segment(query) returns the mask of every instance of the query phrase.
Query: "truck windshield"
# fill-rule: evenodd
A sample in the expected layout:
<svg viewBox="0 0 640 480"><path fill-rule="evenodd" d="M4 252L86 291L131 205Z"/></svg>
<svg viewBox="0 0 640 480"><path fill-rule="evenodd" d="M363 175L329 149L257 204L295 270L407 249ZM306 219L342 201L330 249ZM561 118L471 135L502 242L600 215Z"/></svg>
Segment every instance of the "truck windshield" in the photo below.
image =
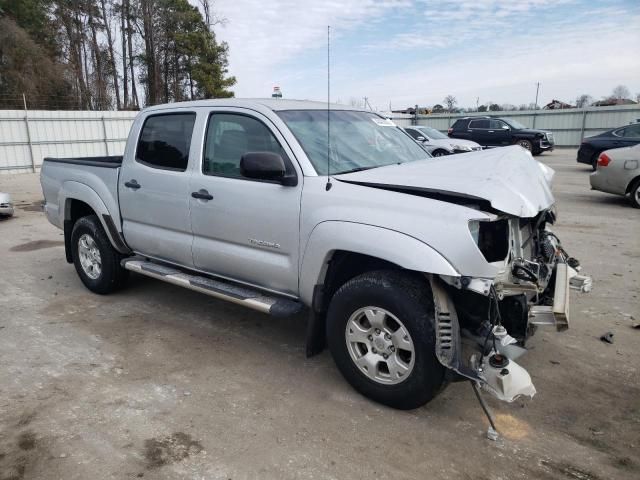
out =
<svg viewBox="0 0 640 480"><path fill-rule="evenodd" d="M425 150L392 122L373 113L353 111L334 110L329 113L330 117L331 144L330 155L332 174L337 174L430 158ZM327 125L328 115L326 110L292 110L277 112L298 140L319 175L327 175Z"/></svg>

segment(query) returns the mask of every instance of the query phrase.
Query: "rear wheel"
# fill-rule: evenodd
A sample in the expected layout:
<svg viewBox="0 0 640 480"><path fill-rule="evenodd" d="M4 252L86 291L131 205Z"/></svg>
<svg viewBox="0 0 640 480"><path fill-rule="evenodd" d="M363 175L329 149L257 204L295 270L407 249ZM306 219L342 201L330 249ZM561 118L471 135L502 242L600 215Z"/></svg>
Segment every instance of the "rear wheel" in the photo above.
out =
<svg viewBox="0 0 640 480"><path fill-rule="evenodd" d="M71 238L73 263L82 282L90 290L99 294L106 294L118 289L124 285L128 276L128 271L119 266L123 256L113 248L97 216L91 215L78 219L73 228Z"/></svg>
<svg viewBox="0 0 640 480"><path fill-rule="evenodd" d="M639 179L635 181L630 190L630 199L632 206L636 208L640 208L640 179Z"/></svg>
<svg viewBox="0 0 640 480"><path fill-rule="evenodd" d="M327 315L327 339L334 361L347 381L362 394L378 402L398 409L413 409L425 404L437 395L445 383L445 368L440 364L435 355L434 310L432 293L427 279L413 273L401 271L376 271L362 274L350 280L341 287L332 298Z"/></svg>
<svg viewBox="0 0 640 480"><path fill-rule="evenodd" d="M596 152L592 155L591 159L591 163L592 171L596 171L597 169L597 164L600 153Z"/></svg>

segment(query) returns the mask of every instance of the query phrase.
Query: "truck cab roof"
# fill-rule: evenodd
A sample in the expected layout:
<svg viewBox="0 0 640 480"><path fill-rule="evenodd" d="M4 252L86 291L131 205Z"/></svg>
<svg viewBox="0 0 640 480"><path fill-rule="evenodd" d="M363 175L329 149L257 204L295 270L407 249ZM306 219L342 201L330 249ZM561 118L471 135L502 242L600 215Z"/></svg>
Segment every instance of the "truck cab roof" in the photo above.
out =
<svg viewBox="0 0 640 480"><path fill-rule="evenodd" d="M255 110L261 110L265 109L273 111L296 110L326 110L328 105L324 102L305 100L294 100L270 98L245 99L229 98L224 99L214 99L180 102L157 105L143 109L142 112L150 112L185 108L210 107L228 107L247 108ZM345 105L331 104L329 106L330 110L371 111Z"/></svg>

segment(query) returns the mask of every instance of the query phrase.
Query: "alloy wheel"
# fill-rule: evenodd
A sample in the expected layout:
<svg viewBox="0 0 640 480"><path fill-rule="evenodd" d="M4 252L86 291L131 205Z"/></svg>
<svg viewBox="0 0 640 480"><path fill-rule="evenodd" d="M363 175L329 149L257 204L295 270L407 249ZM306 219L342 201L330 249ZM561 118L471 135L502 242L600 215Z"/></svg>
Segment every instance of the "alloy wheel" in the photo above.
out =
<svg viewBox="0 0 640 480"><path fill-rule="evenodd" d="M373 306L368 306L356 310L350 317L345 328L345 338L351 359L362 373L375 382L387 385L400 383L409 377L415 362L415 347L408 330L398 318L387 310Z"/></svg>

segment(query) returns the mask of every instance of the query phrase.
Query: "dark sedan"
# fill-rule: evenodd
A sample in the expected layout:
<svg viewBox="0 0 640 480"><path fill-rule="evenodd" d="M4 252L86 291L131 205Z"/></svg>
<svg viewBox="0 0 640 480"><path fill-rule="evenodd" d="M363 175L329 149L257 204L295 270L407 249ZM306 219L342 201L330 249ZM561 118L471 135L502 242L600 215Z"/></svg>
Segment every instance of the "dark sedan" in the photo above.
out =
<svg viewBox="0 0 640 480"><path fill-rule="evenodd" d="M601 152L611 149L633 146L640 143L640 123L635 123L624 127L620 127L583 140L577 154L577 162L591 165L595 172L598 159Z"/></svg>

